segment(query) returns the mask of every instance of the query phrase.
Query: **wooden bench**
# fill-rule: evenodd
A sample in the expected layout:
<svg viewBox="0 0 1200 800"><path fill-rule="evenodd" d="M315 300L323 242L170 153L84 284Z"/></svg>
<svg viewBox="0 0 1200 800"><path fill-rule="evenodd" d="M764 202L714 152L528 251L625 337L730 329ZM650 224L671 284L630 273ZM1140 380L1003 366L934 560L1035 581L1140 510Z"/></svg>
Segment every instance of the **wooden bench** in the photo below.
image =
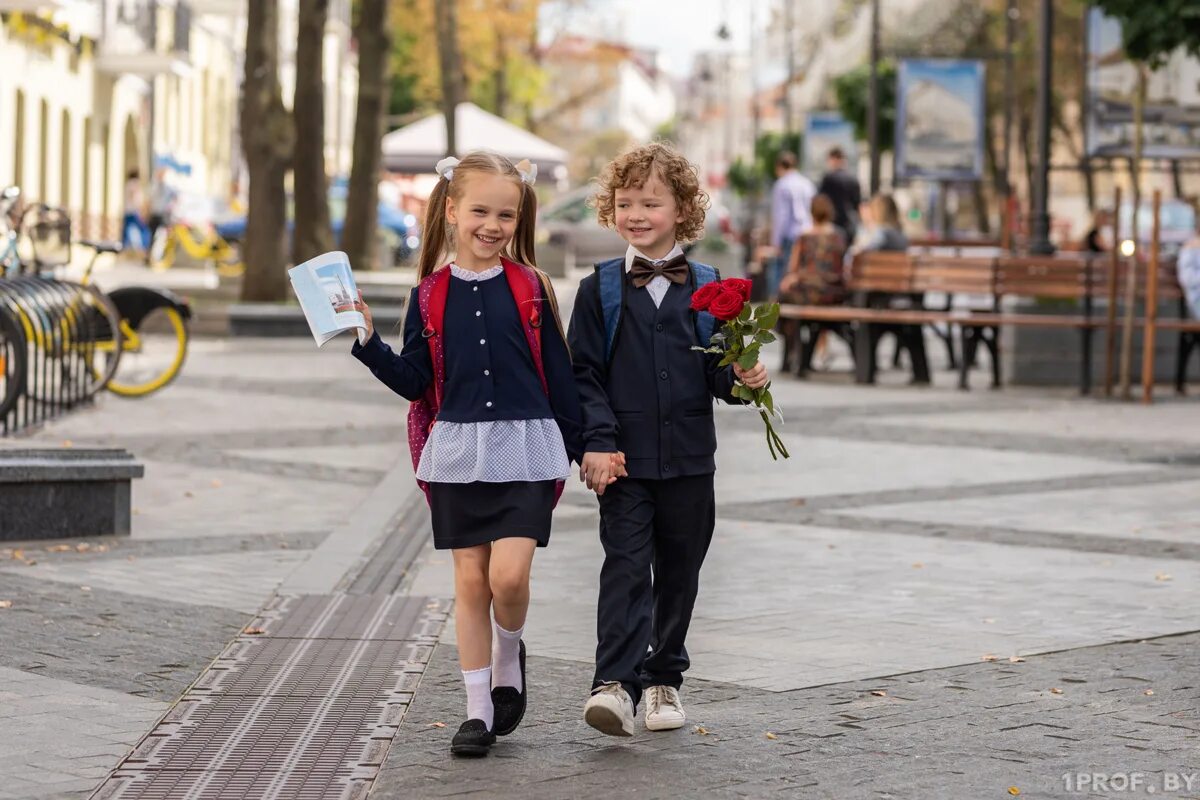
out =
<svg viewBox="0 0 1200 800"><path fill-rule="evenodd" d="M1082 258L1010 257L978 258L899 253L865 253L854 258L847 282L854 299L853 305L832 307L788 304L781 307L781 318L798 320L801 324L852 325L857 382L873 383L876 370L877 326L957 325L962 331L963 356L959 365L959 385L965 389L979 344L985 344L992 358L993 387L1000 384L999 328L1008 325L1079 328L1083 332L1082 387L1090 387L1090 333L1099 323L1092 317L1092 301L1096 279L1096 261ZM1044 297L1081 301L1082 310L1068 314L1034 314L1005 311L1002 302L1009 297ZM945 308L927 309L919 301L928 292L943 292L949 299ZM979 296L985 307L954 307L954 295ZM890 298L900 297L916 307L896 308ZM918 373L916 361L924 356L914 352L914 374Z"/></svg>

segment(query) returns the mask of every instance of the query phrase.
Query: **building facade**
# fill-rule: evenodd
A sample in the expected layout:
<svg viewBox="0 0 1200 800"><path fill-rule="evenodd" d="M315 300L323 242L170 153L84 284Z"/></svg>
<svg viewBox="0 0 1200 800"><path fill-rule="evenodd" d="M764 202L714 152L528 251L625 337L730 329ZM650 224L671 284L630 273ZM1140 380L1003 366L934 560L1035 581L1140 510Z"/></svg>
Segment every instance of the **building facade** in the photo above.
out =
<svg viewBox="0 0 1200 800"><path fill-rule="evenodd" d="M187 199L191 212L224 207L237 193L243 162L238 135L238 101L242 76L247 0L0 0L0 186L19 184L27 201L38 201L68 209L81 237L119 237L127 176L135 172L147 189L152 179L162 179ZM333 0L325 44L327 156L331 175L349 171L357 70L349 38L349 0ZM290 105L294 76L297 2L282 4L280 27L281 75L286 103Z"/></svg>

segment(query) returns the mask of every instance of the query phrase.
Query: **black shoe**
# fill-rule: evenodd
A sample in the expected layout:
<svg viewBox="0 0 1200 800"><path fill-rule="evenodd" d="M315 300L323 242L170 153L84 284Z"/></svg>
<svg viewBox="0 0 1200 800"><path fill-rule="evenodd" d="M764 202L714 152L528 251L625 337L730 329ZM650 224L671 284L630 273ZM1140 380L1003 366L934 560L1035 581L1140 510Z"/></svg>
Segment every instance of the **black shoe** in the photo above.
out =
<svg viewBox="0 0 1200 800"><path fill-rule="evenodd" d="M526 680L526 650L522 639L519 643L519 659L523 691L519 691L514 687L499 687L493 688L491 693L494 709L494 731L496 736L504 736L512 733L522 720L526 707L526 697L528 689L528 684Z"/></svg>
<svg viewBox="0 0 1200 800"><path fill-rule="evenodd" d="M488 730L484 722L478 719L469 719L460 726L452 741L451 752L456 756L482 757L487 755L491 746L496 740L495 734Z"/></svg>

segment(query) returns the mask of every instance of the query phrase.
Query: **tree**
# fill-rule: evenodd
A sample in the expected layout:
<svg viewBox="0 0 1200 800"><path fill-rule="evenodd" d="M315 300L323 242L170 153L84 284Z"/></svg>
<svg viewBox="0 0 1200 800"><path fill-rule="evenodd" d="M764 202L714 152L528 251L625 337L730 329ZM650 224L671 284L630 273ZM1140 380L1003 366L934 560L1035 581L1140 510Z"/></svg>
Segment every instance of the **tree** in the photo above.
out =
<svg viewBox="0 0 1200 800"><path fill-rule="evenodd" d="M856 138L866 141L870 138L867 124L870 72L869 65L861 65L835 78L834 89L838 108L843 117L854 126ZM878 132L881 151L893 150L896 107L896 66L894 61L884 59L879 62L878 75L879 101Z"/></svg>
<svg viewBox="0 0 1200 800"><path fill-rule="evenodd" d="M300 0L298 11L298 30L296 56L296 81L293 109L295 132L294 182L295 220L293 239L293 259L300 263L332 249L333 243L328 202L328 192L325 162L325 119L323 59L324 37L328 14L328 0Z"/></svg>
<svg viewBox="0 0 1200 800"><path fill-rule="evenodd" d="M464 81L458 36L456 0L446 0L435 3L437 43L441 84L441 108L445 118L446 138L446 155L457 155L456 110L464 94Z"/></svg>
<svg viewBox="0 0 1200 800"><path fill-rule="evenodd" d="M352 265L364 267L374 264L375 252L374 244L378 203L378 186L383 128L383 114L388 98L388 65L391 46L388 22L388 0L362 0L354 27L354 33L358 46L359 80L353 146L353 162L348 186L347 207L342 239L342 246Z"/></svg>
<svg viewBox="0 0 1200 800"><path fill-rule="evenodd" d="M1140 165L1143 147L1143 120L1148 74L1164 65L1174 51L1181 48L1193 56L1200 57L1200 8L1194 0L1158 0L1148 3L1138 0L1092 0L1104 13L1120 22L1122 29L1122 45L1126 55L1134 62L1138 77L1134 108L1134 148L1131 161L1133 208L1131 223L1132 238L1135 243L1139 241L1138 212L1141 197L1140 182ZM1120 369L1120 389L1122 397L1130 399L1133 317L1136 300L1138 263L1136 258L1131 261L1126 286ZM1146 303L1157 302L1156 298L1146 297Z"/></svg>
<svg viewBox="0 0 1200 800"><path fill-rule="evenodd" d="M249 175L249 204L243 256L247 266L240 295L243 301L278 301L284 298L287 286L285 245L286 217L285 176L292 157L294 130L290 116L283 104L278 74L278 6L275 0L248 3L243 91L241 107L241 134Z"/></svg>

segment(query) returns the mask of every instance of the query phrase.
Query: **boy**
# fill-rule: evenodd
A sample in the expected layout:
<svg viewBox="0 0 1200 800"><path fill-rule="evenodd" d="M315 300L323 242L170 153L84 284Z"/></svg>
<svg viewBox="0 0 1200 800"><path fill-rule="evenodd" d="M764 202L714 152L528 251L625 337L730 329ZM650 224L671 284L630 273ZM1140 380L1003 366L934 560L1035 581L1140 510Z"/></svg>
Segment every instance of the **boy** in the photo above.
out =
<svg viewBox="0 0 1200 800"><path fill-rule="evenodd" d="M568 333L583 412L585 451L580 478L600 496L600 538L606 554L600 579L597 662L592 694L584 709L587 723L610 736L631 736L636 707L645 687L648 730L680 729L687 719L678 694L689 661L684 644L698 588L698 575L715 527L714 475L716 442L712 398L738 403L730 393L736 379L755 389L768 383L762 363L747 371L716 365L721 358L693 351L703 328L689 304L693 290L718 277L712 268L688 262L679 244L702 237L708 197L700 190L695 167L665 143L651 143L621 155L602 172L595 201L600 223L615 228L629 245L625 257L602 263L580 285ZM613 453L624 452L624 468Z"/></svg>

